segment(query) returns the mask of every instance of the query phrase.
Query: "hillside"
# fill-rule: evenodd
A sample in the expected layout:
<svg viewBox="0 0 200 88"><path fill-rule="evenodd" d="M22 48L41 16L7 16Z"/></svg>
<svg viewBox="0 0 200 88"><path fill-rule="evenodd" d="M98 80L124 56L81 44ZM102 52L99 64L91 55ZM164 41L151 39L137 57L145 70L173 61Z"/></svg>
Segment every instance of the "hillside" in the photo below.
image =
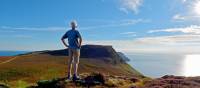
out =
<svg viewBox="0 0 200 88"><path fill-rule="evenodd" d="M80 60L79 71L81 78L81 80L75 82L71 81L66 82L64 78L66 77L68 54L67 49L59 50L52 50L32 52L26 54L14 56L4 57L6 56L0 57L0 88L9 88L5 86L10 86L10 88L26 88L28 85L28 88L75 88L73 87L80 88L86 87L99 88L128 88L200 88L200 77L190 77L178 76L168 75L158 78L152 79L144 76L125 62L129 60L122 52L116 52L111 46L91 45L84 45L81 50L81 56Z"/></svg>
<svg viewBox="0 0 200 88"><path fill-rule="evenodd" d="M23 83L26 84L35 83L39 80L46 80L54 78L63 77L65 77L66 74L68 57L67 58L68 53L67 49L62 49L64 50L41 51L33 52L21 55L19 55L11 57L3 57L3 59L1 63L6 59L11 61L1 64L0 69L0 81L4 83L8 84L12 86L18 86L15 84L19 84ZM90 45L86 45L82 47L81 51L81 55L79 69L79 73L82 74L88 74L96 72L101 73L107 75L119 76L138 77L143 77L143 75L138 72L133 68L129 65L126 62L112 47L113 46Z"/></svg>

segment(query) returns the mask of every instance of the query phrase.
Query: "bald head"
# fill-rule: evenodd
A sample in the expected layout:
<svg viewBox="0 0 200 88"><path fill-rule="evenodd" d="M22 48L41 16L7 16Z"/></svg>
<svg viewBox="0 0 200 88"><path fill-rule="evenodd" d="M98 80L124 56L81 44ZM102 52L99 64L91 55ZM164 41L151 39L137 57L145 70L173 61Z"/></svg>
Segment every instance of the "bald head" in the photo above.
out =
<svg viewBox="0 0 200 88"><path fill-rule="evenodd" d="M73 22L72 20L70 24L73 30L74 29L77 27L77 23L75 20Z"/></svg>

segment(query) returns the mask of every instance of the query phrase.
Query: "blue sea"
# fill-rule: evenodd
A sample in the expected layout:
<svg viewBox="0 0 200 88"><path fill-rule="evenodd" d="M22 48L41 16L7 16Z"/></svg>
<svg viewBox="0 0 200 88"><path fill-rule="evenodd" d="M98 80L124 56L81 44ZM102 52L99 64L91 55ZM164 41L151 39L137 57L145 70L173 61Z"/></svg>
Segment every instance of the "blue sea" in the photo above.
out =
<svg viewBox="0 0 200 88"><path fill-rule="evenodd" d="M155 78L164 76L165 75L170 75L187 76L200 76L200 63L199 65L200 59L200 54L171 54L167 53L159 54L153 53L155 54L149 53L131 53L127 54L125 54L129 57L130 61L128 63L137 70L147 76Z"/></svg>
<svg viewBox="0 0 200 88"><path fill-rule="evenodd" d="M31 51L0 51L0 56L12 56L20 54L22 54L30 52Z"/></svg>

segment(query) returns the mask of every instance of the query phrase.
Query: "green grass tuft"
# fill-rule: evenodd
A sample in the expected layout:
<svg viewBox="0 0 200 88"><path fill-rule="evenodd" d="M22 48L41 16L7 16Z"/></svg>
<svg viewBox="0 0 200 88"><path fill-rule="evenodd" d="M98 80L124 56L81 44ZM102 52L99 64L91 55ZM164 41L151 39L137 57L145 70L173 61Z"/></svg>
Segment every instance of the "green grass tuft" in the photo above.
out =
<svg viewBox="0 0 200 88"><path fill-rule="evenodd" d="M29 84L27 82L20 80L18 82L17 80L16 87L17 88L25 88L29 86Z"/></svg>

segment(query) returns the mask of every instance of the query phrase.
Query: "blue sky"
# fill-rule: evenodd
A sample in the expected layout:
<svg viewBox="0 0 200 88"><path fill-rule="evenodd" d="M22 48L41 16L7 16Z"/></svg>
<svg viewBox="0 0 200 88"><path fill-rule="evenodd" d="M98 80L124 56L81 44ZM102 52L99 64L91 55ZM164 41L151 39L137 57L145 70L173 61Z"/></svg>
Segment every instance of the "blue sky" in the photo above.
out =
<svg viewBox="0 0 200 88"><path fill-rule="evenodd" d="M78 23L78 29L82 35L84 40L84 44L98 44L111 45L119 51L130 52L176 52L183 52L187 51L187 53L199 53L200 51L196 49L200 47L200 0L83 0L16 0L0 0L0 50L43 50L60 49L65 48L60 41L61 36L69 29L69 22L75 19Z"/></svg>

